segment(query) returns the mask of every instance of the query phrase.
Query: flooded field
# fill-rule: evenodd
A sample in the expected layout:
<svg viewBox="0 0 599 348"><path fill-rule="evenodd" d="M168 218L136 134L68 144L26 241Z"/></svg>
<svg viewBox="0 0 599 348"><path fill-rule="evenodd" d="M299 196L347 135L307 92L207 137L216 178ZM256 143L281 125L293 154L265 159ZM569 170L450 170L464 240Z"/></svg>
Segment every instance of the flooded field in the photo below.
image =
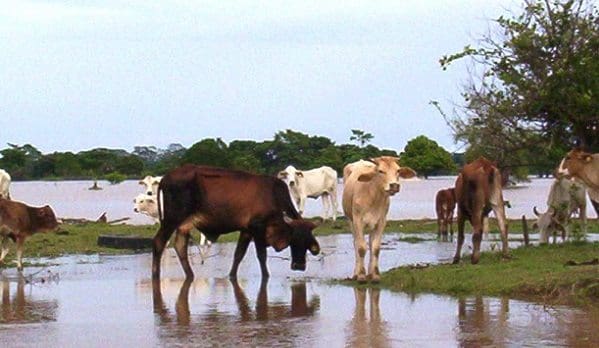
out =
<svg viewBox="0 0 599 348"><path fill-rule="evenodd" d="M116 185L111 185L107 182L100 180L99 185L104 189L97 191L91 191L87 189L93 185L92 181L69 181L47 182L43 181L29 182L14 182L11 187L11 192L14 199L26 202L32 205L50 204L59 217L96 219L105 211L110 220L126 217L130 217L129 224L150 224L154 221L147 216L133 212L133 198L142 191L142 187L135 180L129 180ZM410 181L402 183L401 192L393 197L389 215L389 219L410 219L435 218L434 200L437 190L454 186L455 177L437 177L426 180ZM527 183L523 183L511 189L504 190L504 199L509 201L512 207L505 210L509 218L518 218L524 215L530 218L534 217L532 209L536 205L541 211L545 211L548 192L553 179L535 179ZM322 209L321 202L309 198L306 205L306 216L320 216ZM344 185L340 184L338 188L339 204L338 210L341 211L341 197ZM595 216L589 200L587 207L588 216Z"/></svg>
<svg viewBox="0 0 599 348"><path fill-rule="evenodd" d="M184 282L181 268L173 249L168 249L163 258L163 278L158 284L150 280L151 254L123 256L72 256L50 260L54 265L43 269L27 268L24 273L37 281L31 284L19 282L15 269L3 270L1 282L0 347L40 346L51 347L228 346L391 347L415 346L424 347L481 346L599 346L599 313L564 307L545 307L539 304L504 298L474 297L459 298L428 294L414 296L386 291L359 289L331 284L328 279L349 277L353 266L352 236L346 234L320 237L323 257L310 257L306 272L293 272L289 269L288 250L278 254L269 249L268 263L272 278L266 283L261 282L258 263L252 246L239 268L239 283L231 283L227 277L235 244L214 244L204 265L200 264L197 248L192 246L192 263L197 279L192 282ZM400 241L402 234L385 234L380 266L382 270L409 263L446 262L453 254L454 244L430 241L412 244ZM432 234L418 234L419 238L434 239ZM491 243L486 240L482 245L488 249ZM519 246L520 242L512 242L511 247Z"/></svg>

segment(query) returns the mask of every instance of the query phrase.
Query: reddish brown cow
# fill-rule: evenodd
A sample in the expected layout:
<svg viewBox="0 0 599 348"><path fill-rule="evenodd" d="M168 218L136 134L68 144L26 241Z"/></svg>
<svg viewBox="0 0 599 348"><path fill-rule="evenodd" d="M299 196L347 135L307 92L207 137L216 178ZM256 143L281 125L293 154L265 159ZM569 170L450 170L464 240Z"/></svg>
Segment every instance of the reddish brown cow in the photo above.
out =
<svg viewBox="0 0 599 348"><path fill-rule="evenodd" d="M236 279L238 267L247 250L250 242L254 242L263 278L269 277L266 265L266 247L271 246L278 252L290 246L292 259L291 266L292 270L305 270L307 249L315 256L321 250L311 231L317 226L302 219L294 207L286 185L282 180L273 177L205 166L185 165L170 172L161 179L158 192L159 212L161 225L154 239L152 275L154 279L160 278L160 259L167 241L176 230L175 248L187 278L194 278L188 259L187 252L190 230L196 227L210 240L215 241L219 235L235 231L241 231L235 252L233 263L229 276ZM164 207L162 211L160 202Z"/></svg>
<svg viewBox="0 0 599 348"><path fill-rule="evenodd" d="M0 256L0 262L4 262L3 261L8 252L8 238L12 239L17 245L17 266L19 270L23 270L22 263L22 258L23 246L25 239L34 234L40 232L46 232L58 229L58 222L52 209L47 205L43 207L30 207L23 203L0 198L0 234L2 249Z"/></svg>
<svg viewBox="0 0 599 348"><path fill-rule="evenodd" d="M448 225L452 238L453 236L453 230L452 223L456 204L455 189L453 188L449 188L447 189L443 189L438 191L436 195L435 204L437 217L438 229L438 237L447 240L448 230Z"/></svg>
<svg viewBox="0 0 599 348"><path fill-rule="evenodd" d="M457 179L456 179L455 190L458 207L457 224L458 222L458 243L456 253L453 260L454 264L460 262L462 244L464 240L464 235L465 219L469 220L473 229L473 252L470 261L474 264L478 263L480 256L480 245L482 237L483 225L483 219L487 217L490 210L493 210L498 222L501 233L503 253L506 257L508 253L507 230L501 182L502 184L501 174L494 164L485 158L481 157L475 161L464 166Z"/></svg>

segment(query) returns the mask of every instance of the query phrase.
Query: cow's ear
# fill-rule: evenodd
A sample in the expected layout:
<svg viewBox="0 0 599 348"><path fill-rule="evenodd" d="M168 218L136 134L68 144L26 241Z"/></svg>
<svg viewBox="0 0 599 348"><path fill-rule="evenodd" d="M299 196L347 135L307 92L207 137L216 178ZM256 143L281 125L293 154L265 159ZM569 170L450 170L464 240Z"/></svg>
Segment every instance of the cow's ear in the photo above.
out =
<svg viewBox="0 0 599 348"><path fill-rule="evenodd" d="M320 247L318 243L314 237L313 240L310 246L309 245L309 250L311 254L315 256L319 254L320 252Z"/></svg>
<svg viewBox="0 0 599 348"><path fill-rule="evenodd" d="M298 177L304 177L303 172L301 171L297 171L296 174Z"/></svg>
<svg viewBox="0 0 599 348"><path fill-rule="evenodd" d="M408 167L401 167L398 172L399 176L405 179L407 179L415 177L417 174L414 170Z"/></svg>
<svg viewBox="0 0 599 348"><path fill-rule="evenodd" d="M361 174L358 178L358 181L365 182L367 182L373 179L377 173L376 171L373 171L365 173Z"/></svg>
<svg viewBox="0 0 599 348"><path fill-rule="evenodd" d="M278 252L288 247L290 243L290 236L286 235L286 234L271 228L266 228L266 240L267 244L271 246Z"/></svg>
<svg viewBox="0 0 599 348"><path fill-rule="evenodd" d="M277 174L277 178L282 179L286 178L288 174L286 171L281 171Z"/></svg>
<svg viewBox="0 0 599 348"><path fill-rule="evenodd" d="M143 180L141 180L137 183L140 185L144 185L144 184Z"/></svg>

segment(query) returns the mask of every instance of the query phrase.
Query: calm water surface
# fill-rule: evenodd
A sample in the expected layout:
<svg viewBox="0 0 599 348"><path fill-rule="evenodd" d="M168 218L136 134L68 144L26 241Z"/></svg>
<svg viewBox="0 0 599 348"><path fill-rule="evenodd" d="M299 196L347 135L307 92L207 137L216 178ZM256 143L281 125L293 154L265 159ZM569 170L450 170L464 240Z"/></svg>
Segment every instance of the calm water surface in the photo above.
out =
<svg viewBox="0 0 599 348"><path fill-rule="evenodd" d="M1 285L0 330L0 347L41 346L48 347L233 346L383 347L524 346L599 346L599 313L564 307L551 307L505 298L471 297L462 298L434 295L411 296L406 294L331 285L325 280L346 277L351 274L353 262L351 235L337 235L319 238L324 257L310 257L307 272L292 272L289 268L288 252L275 253L269 249L270 281L261 283L258 263L251 246L239 270L239 283L231 283L227 277L235 244L214 244L204 265L200 264L197 248L192 247L192 263L197 279L190 283L183 282L181 269L173 249L168 249L163 258L163 278L158 284L150 281L151 254L121 256L72 256L51 260L55 265L44 269L28 268L24 273L37 281L32 284L20 283L14 269L3 270ZM409 263L444 262L452 256L454 244L430 241L413 244L400 241L401 234L385 234L381 262L382 270ZM434 235L418 234L422 238L432 239ZM490 242L484 242L484 247L489 248ZM520 242L512 242L512 248Z"/></svg>

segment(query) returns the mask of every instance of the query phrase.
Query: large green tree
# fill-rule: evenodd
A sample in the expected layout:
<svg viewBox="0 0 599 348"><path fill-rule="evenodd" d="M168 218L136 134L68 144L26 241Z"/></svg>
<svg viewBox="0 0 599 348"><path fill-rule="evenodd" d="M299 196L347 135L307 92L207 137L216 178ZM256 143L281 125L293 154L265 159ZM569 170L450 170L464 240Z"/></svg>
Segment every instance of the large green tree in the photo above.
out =
<svg viewBox="0 0 599 348"><path fill-rule="evenodd" d="M402 166L407 166L415 170L418 174L426 178L431 175L448 174L456 169L455 163L453 162L451 154L442 147L436 142L430 139L425 136L421 135L409 141L400 155L400 161Z"/></svg>
<svg viewBox="0 0 599 348"><path fill-rule="evenodd" d="M454 132L455 139L468 144L467 157L484 155L498 162L503 168L516 168L536 165L545 168L550 162L554 167L559 158L570 147L578 144L594 152L599 151L599 58L599 18L596 3L589 0L524 0L521 14L500 17L495 22L498 28L481 37L477 47L466 46L462 52L442 57L440 63L444 69L457 60L468 57L473 64L470 77L463 91L464 103L458 107L453 115L444 115Z"/></svg>

